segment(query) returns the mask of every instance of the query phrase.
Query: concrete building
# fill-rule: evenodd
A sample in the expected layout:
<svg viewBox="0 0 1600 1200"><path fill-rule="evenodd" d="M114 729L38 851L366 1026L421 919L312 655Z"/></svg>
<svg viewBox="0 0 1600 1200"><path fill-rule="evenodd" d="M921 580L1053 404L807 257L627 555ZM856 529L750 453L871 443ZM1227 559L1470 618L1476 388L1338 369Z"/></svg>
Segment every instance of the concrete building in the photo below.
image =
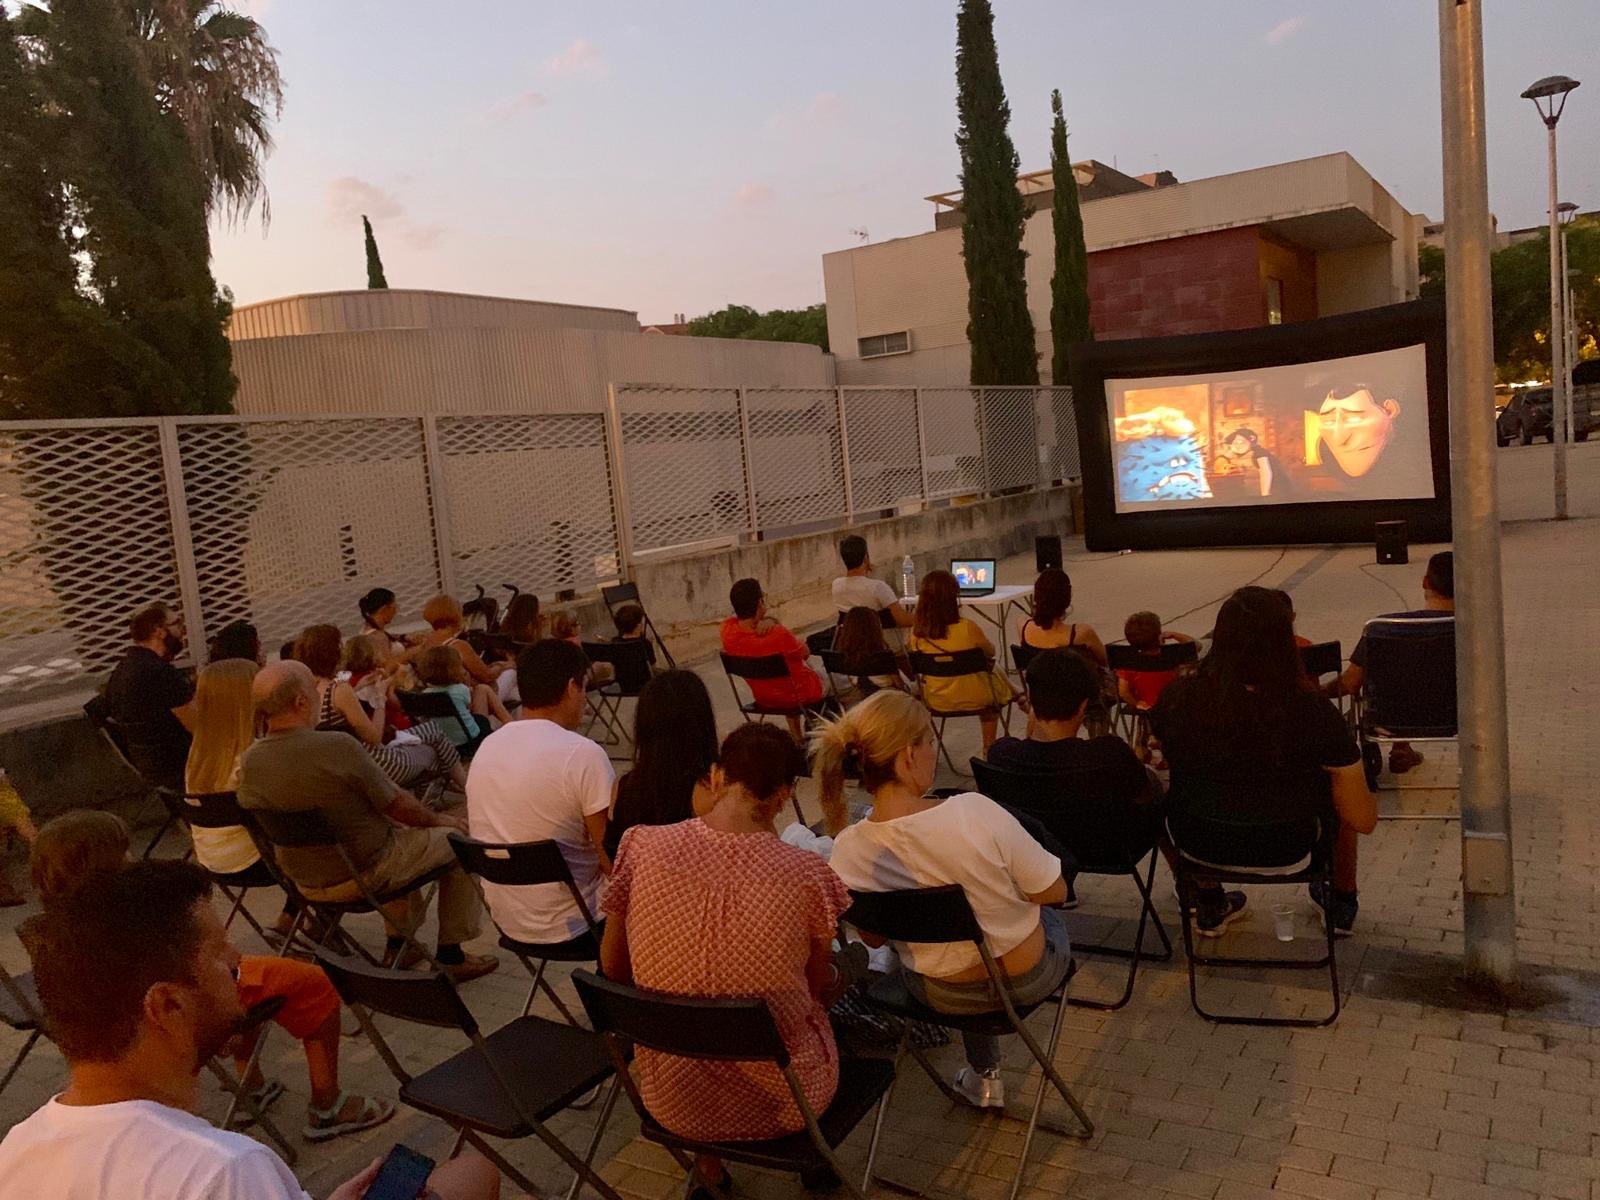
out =
<svg viewBox="0 0 1600 1200"><path fill-rule="evenodd" d="M240 383L234 406L244 414L572 412L603 411L610 382L645 382L683 386L831 386L835 381L831 357L812 345L666 335L642 330L634 311L422 290L387 289L301 295L238 306L229 325L234 371Z"/></svg>
<svg viewBox="0 0 1600 1200"><path fill-rule="evenodd" d="M1167 173L1130 177L1093 161L1076 165L1089 259L1089 287L1095 336L1106 339L1214 331L1309 319L1413 299L1417 294L1416 246L1423 219L1402 206L1348 154L1340 153L1182 183ZM823 257L830 340L840 384L948 384L968 381L967 290L961 245L959 193L935 195L935 229L928 233L833 252ZM1024 235L1029 306L1035 324L1041 379L1048 381L1050 280L1054 265L1048 172L1019 178L1028 213Z"/></svg>

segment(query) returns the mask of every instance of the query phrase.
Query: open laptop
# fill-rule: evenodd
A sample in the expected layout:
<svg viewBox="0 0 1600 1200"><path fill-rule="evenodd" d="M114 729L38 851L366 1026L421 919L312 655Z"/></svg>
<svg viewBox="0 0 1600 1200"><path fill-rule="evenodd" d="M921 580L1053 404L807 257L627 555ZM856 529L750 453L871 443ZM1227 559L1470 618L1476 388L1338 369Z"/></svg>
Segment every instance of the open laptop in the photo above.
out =
<svg viewBox="0 0 1600 1200"><path fill-rule="evenodd" d="M960 597L967 598L981 597L992 594L996 588L996 560L963 559L950 561L949 570L957 581Z"/></svg>

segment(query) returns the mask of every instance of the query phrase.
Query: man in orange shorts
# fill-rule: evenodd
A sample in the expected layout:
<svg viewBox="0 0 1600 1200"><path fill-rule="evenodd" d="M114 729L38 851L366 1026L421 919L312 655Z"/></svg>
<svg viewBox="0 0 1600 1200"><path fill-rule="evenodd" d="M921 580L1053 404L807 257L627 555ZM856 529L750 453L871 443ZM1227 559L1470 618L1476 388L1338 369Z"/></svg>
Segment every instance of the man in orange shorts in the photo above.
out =
<svg viewBox="0 0 1600 1200"><path fill-rule="evenodd" d="M320 1141L377 1126L393 1116L395 1109L390 1101L344 1093L338 1082L340 1023L340 1002L333 985L319 966L286 958L241 956L237 973L238 997L247 1012L260 1003L282 999L272 1020L303 1044L312 1096L302 1134L309 1141ZM120 869L129 860L130 836L126 825L116 815L96 810L75 810L44 824L37 833L30 857L31 882L46 909L76 890L90 875ZM263 1111L284 1092L282 1082L264 1077L258 1066L249 1066L257 1032L238 1039L232 1052L246 1085ZM26 924L21 935L28 941Z"/></svg>

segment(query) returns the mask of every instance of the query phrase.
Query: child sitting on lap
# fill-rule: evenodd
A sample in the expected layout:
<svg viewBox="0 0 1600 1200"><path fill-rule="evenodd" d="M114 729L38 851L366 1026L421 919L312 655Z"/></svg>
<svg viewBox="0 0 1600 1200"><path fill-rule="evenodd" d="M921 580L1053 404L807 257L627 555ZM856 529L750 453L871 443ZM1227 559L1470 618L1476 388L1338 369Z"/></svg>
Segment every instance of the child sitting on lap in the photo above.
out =
<svg viewBox="0 0 1600 1200"><path fill-rule="evenodd" d="M1120 669L1116 671L1119 699L1141 712L1148 712L1156 704L1162 693L1178 676L1180 670L1173 668L1166 670L1134 670ZM1193 642L1193 637L1174 631L1164 631L1158 615L1149 611L1139 611L1129 616L1125 622L1124 637L1130 647L1141 654L1153 658L1158 657L1163 644L1169 642ZM1134 748L1142 761L1150 761L1148 722L1140 720Z"/></svg>
<svg viewBox="0 0 1600 1200"><path fill-rule="evenodd" d="M423 650L414 661L414 668L425 693L445 693L453 700L460 723L440 721L439 726L454 745L467 745L475 736L482 737L498 726L490 724L490 717L503 724L511 718L494 687L488 684L467 685L465 669L460 658L451 647L439 646Z"/></svg>

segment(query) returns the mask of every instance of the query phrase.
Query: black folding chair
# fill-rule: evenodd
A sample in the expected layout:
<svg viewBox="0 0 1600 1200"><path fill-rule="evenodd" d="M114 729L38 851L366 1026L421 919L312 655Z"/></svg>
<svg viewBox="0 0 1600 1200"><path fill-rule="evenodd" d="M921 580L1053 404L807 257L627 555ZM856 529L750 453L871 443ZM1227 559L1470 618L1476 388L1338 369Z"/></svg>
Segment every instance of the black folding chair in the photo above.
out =
<svg viewBox="0 0 1600 1200"><path fill-rule="evenodd" d="M1198 661L1198 642L1163 642L1155 654L1147 654L1135 649L1123 641L1106 644L1108 667L1114 674L1120 671L1136 673L1164 673L1192 668ZM1142 733L1148 734L1148 713L1122 701L1119 693L1113 716L1117 733L1132 745Z"/></svg>
<svg viewBox="0 0 1600 1200"><path fill-rule="evenodd" d="M791 1066L789 1052L764 999L687 997L629 987L580 969L572 977L595 1030L606 1037L614 1067L638 1114L643 1138L666 1148L689 1175L688 1192L697 1178L692 1154L703 1154L795 1174L833 1170L851 1196L863 1200L870 1183L888 1097L894 1081L894 1065L884 1060L841 1056L838 1087L826 1111L814 1113ZM685 1137L664 1129L648 1111L623 1057L629 1044L683 1058L728 1062L769 1062L781 1074L805 1124L805 1131L769 1139L709 1141ZM877 1109L863 1184L858 1187L844 1172L835 1151L875 1105Z"/></svg>
<svg viewBox="0 0 1600 1200"><path fill-rule="evenodd" d="M397 691L396 695L404 711L414 724L432 722L446 729L453 726L464 740L456 749L463 761L470 761L489 733L487 718L476 718L471 726L463 720L451 696L441 691Z"/></svg>
<svg viewBox="0 0 1600 1200"><path fill-rule="evenodd" d="M957 651L933 653L913 651L908 654L909 664L915 676L925 704L935 722L935 733L939 751L953 773L966 774L956 767L943 740L943 733L947 720L955 718L978 718L989 712L997 711L1004 731L1009 735L1009 713L1015 697L1001 698L995 686L996 671L983 650L977 647ZM993 703L976 708L940 709L928 701L927 680L932 679L966 678L970 676L983 678L989 688Z"/></svg>
<svg viewBox="0 0 1600 1200"><path fill-rule="evenodd" d="M1322 1027L1336 1021L1343 1001L1338 978L1333 921L1325 919L1326 955L1315 959L1238 957L1197 953L1192 927L1194 914L1187 899L1198 883L1292 886L1320 883L1326 895L1333 893L1333 841L1318 822L1288 821L1275 824L1168 815L1167 828L1177 852L1177 883L1186 953L1192 1006L1199 1015L1220 1024L1302 1027ZM1261 1017L1211 1012L1201 1005L1197 984L1198 966L1312 970L1328 969L1332 1010L1324 1017ZM1255 847L1258 852L1245 856L1238 854L1241 847Z"/></svg>
<svg viewBox="0 0 1600 1200"><path fill-rule="evenodd" d="M614 1106L619 1085L603 1038L582 1028L524 1014L486 1036L454 986L443 972L397 972L321 950L317 958L345 1002L352 1007L370 1041L400 1085L400 1101L449 1124L457 1133L451 1156L470 1143L529 1196L545 1194L486 1140L487 1136L511 1141L536 1136L575 1172L568 1200L586 1183L609 1200L623 1200L591 1166ZM376 1026L373 1013L425 1026L459 1030L471 1046L416 1076L408 1072ZM610 1078L612 1082L585 1155L582 1160L546 1126L548 1121Z"/></svg>
<svg viewBox="0 0 1600 1200"><path fill-rule="evenodd" d="M1379 617L1366 622L1362 636L1366 646L1365 679L1356 707L1357 725L1364 756L1394 743L1457 743L1459 736L1457 707L1455 622L1453 614L1423 617ZM1393 819L1458 819L1459 812L1422 814L1403 813L1385 814ZM1459 791L1459 780L1451 785L1394 783L1382 790L1415 790L1445 787Z"/></svg>
<svg viewBox="0 0 1600 1200"><path fill-rule="evenodd" d="M1320 680L1329 675L1339 675L1343 668L1342 647L1339 641L1335 640L1301 647L1299 651L1302 667L1306 675L1313 680Z"/></svg>
<svg viewBox="0 0 1600 1200"><path fill-rule="evenodd" d="M1053 1064L1066 1007L1066 994L1077 965L1072 961L1054 993L1037 1003L1018 1005L1013 998L1010 982L991 952L962 887L953 885L882 892L851 891L852 905L840 920L864 933L895 942L943 944L973 942L1003 1009L992 1013L955 1015L938 1011L912 998L901 974L880 977L865 988L866 999L874 1007L905 1022L895 1062L907 1049L942 1093L955 1104L966 1103L910 1038L910 1022L921 1022L962 1031L999 1036L1018 1034L1043 1073L1029 1119L1009 1197L1014 1200L1020 1188L1048 1084L1054 1088L1072 1111L1080 1127L1079 1133L1049 1124L1044 1127L1059 1134L1092 1138L1094 1125ZM1046 1002L1058 1006L1047 1046L1042 1048L1026 1025L1026 1019Z"/></svg>
<svg viewBox="0 0 1600 1200"><path fill-rule="evenodd" d="M719 656L737 706L747 722L754 718L778 717L806 719L826 715L832 707L828 699L810 702L800 700L789 671L788 661L780 654L747 657L730 655L722 651ZM753 688L748 703L742 697L735 679L744 679L747 687L752 680L787 680L790 697L788 703L777 705L763 704L755 700Z"/></svg>
<svg viewBox="0 0 1600 1200"><path fill-rule="evenodd" d="M250 828L249 819L238 804L236 792L172 795L163 792L162 798L173 820L190 831L192 841L194 829L216 830L241 827L248 835ZM275 953L279 946L245 905L250 890L269 888L281 890L278 875L262 855L257 862L239 872L221 873L205 868L215 886L232 905L223 927L228 928L235 917L241 917Z"/></svg>
<svg viewBox="0 0 1600 1200"><path fill-rule="evenodd" d="M1153 805L1143 812L1128 803L1109 800L1110 784L1103 770L1088 770L1035 773L1014 772L973 757L971 763L977 791L1016 814L1038 820L1075 860L1078 873L1131 878L1142 900L1135 937L1130 948L1073 941L1074 950L1130 960L1124 989L1119 999L1108 1001L1072 996L1069 1004L1111 1012L1128 1004L1133 993L1137 971L1142 957L1163 962L1171 960L1171 940L1153 903L1152 890L1161 833L1159 810ZM1162 948L1158 951L1144 950L1146 924L1152 922Z"/></svg>
<svg viewBox="0 0 1600 1200"><path fill-rule="evenodd" d="M382 914L383 906L402 901L427 888L418 908L424 911L432 899L438 881L458 865L454 862L443 864L388 892L379 894L369 886L321 811L314 809L295 811L255 809L245 810L250 824L267 844L262 860L273 859L273 871L297 909L285 944L293 945L309 915L319 919L322 927L312 939L319 949L325 949L331 940L376 966L380 963L361 943L342 928L345 916L369 913ZM277 848L334 847L362 898L345 901L313 899L300 890L274 860ZM398 962L408 946L414 946L428 963L439 970L439 963L417 938L417 931L393 925L405 942L394 954Z"/></svg>
<svg viewBox="0 0 1600 1200"><path fill-rule="evenodd" d="M589 690L591 708L599 708L594 717L605 725L617 744L631 746L632 740L621 706L624 699L637 699L653 677L650 643L641 638L620 638L612 641L583 643L583 649L591 663L609 663L613 669L613 679Z"/></svg>
<svg viewBox="0 0 1600 1200"><path fill-rule="evenodd" d="M531 1014L536 995L542 989L569 1024L579 1024L544 976L548 962L597 963L604 923L595 920L581 892L577 888L559 845L552 840L523 843L487 843L453 832L448 837L460 865L476 881L486 881L505 887L564 886L585 922L586 932L560 943L532 943L513 938L500 925L486 896L483 904L500 935L499 946L514 953L533 979L522 1015Z"/></svg>
<svg viewBox="0 0 1600 1200"><path fill-rule="evenodd" d="M609 615L614 619L617 608L628 603L638 604L645 612L644 623L650 637L656 645L668 668L676 669L677 665L669 649L650 618L648 609L643 604L636 584L629 581L601 588L601 596Z"/></svg>
<svg viewBox="0 0 1600 1200"><path fill-rule="evenodd" d="M0 1023L19 1033L27 1034L26 1039L0 1081L0 1094L4 1091L43 1035L41 1010L32 970L14 977L0 964Z"/></svg>
<svg viewBox="0 0 1600 1200"><path fill-rule="evenodd" d="M134 763L134 751L127 732L109 711L103 695L96 695L83 705L83 712L120 763L142 783L157 800L162 809L162 822L140 857L148 860L176 822L171 812L170 799L181 795L182 785L179 779L158 781L150 778Z"/></svg>
<svg viewBox="0 0 1600 1200"><path fill-rule="evenodd" d="M842 710L847 704L847 694L839 690L839 679L845 679L854 690L854 699L858 700L881 690L880 685L873 683L873 677L900 677L899 661L893 651L886 651L849 664L840 652L829 649L820 652L818 656L822 663L833 702Z"/></svg>

